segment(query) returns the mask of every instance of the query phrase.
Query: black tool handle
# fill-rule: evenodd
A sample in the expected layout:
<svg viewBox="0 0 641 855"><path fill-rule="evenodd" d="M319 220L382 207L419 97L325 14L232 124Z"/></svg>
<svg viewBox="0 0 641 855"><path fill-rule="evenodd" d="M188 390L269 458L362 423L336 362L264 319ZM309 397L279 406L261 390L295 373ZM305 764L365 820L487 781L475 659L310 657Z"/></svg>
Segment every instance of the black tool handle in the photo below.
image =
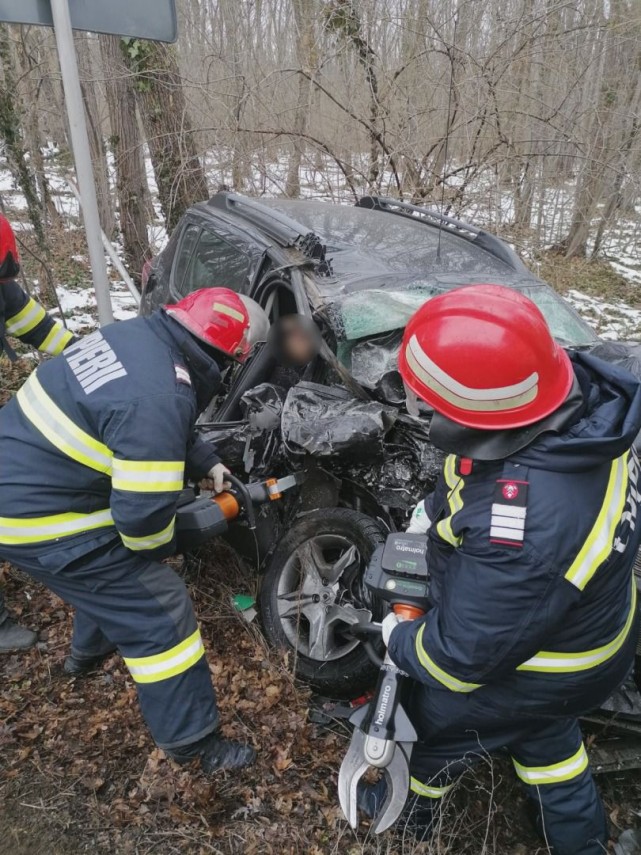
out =
<svg viewBox="0 0 641 855"><path fill-rule="evenodd" d="M370 704L370 720L367 729L368 735L381 739L393 739L395 734L394 724L396 711L400 700L400 693L404 675L391 660L387 654L380 670L376 689Z"/></svg>

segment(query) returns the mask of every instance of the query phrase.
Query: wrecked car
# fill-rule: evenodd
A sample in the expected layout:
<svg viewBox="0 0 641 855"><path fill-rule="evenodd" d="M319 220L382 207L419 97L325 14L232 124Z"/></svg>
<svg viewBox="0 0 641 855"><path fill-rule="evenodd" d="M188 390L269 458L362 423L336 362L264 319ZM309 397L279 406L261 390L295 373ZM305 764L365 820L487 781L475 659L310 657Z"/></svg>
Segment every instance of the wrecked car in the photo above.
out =
<svg viewBox="0 0 641 855"><path fill-rule="evenodd" d="M507 244L478 228L439 213L391 199L365 196L354 206L276 199L255 200L224 192L187 211L163 252L145 269L141 312L146 313L204 286L228 286L254 298L265 308L273 324L294 314L312 321L320 332L321 345L310 362L291 364L267 343L256 348L247 363L228 370L222 390L202 417L200 428L205 438L216 443L226 464L247 481L296 475L294 488L259 509L255 532L237 525L230 529L229 542L261 570L260 610L264 629L271 642L290 651L298 674L324 695L349 698L370 687L375 669L362 642L350 630L357 623L382 617L382 605L371 600L361 580L368 560L387 532L404 526L416 502L433 488L443 457L429 442L429 411L416 420L406 412L404 389L395 365L403 328L416 309L436 294L465 284L491 282L519 289L539 305L555 337L566 347L592 349L603 358L624 363L641 376L640 350L602 342L566 301L533 275Z"/></svg>

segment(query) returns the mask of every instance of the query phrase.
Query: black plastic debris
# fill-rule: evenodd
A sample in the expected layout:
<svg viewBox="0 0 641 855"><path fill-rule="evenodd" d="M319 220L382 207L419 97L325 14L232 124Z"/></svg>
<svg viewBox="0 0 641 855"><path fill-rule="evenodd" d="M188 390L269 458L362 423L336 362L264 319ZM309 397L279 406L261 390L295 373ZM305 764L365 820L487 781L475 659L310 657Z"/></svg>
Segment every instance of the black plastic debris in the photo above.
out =
<svg viewBox="0 0 641 855"><path fill-rule="evenodd" d="M365 486L375 495L378 502L385 507L397 509L406 513L411 511L419 500L433 490L442 466L444 454L429 442L429 419L416 419L400 414L392 429L384 439L381 458L374 463L361 464L357 462L351 465L347 474L353 480Z"/></svg>
<svg viewBox="0 0 641 855"><path fill-rule="evenodd" d="M381 453L383 439L393 426L398 416L397 409L375 401L360 401L351 396L348 391L340 387L330 387L308 382L302 382L289 391L282 413L282 437L288 454L295 457L305 454L324 458L344 455L355 456Z"/></svg>
<svg viewBox="0 0 641 855"><path fill-rule="evenodd" d="M280 426L282 409L286 396L286 390L273 384L263 383L247 391L241 398L241 408L244 418L241 422L222 423L202 426L200 432L204 439L216 445L219 455L231 469L243 470L247 473L252 472L258 476L269 472L274 466L281 452Z"/></svg>

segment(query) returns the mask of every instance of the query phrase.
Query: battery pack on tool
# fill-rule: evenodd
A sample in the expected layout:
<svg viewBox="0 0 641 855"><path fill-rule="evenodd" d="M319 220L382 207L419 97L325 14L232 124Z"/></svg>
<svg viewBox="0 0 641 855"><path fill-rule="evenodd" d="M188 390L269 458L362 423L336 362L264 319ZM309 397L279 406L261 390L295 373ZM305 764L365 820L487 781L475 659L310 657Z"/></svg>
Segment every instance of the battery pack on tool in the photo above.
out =
<svg viewBox="0 0 641 855"><path fill-rule="evenodd" d="M416 606L426 611L428 603L428 540L425 534L399 533L390 533L384 545L378 547L371 559L364 578L367 587L378 597L392 604L399 603Z"/></svg>
<svg viewBox="0 0 641 855"><path fill-rule="evenodd" d="M184 490L178 504L176 518L176 528L178 547L178 551L183 552L195 549L214 537L226 533L228 526L228 520L237 517L239 510L239 505L235 497L230 493L222 493L213 498L205 496L196 497L193 490Z"/></svg>

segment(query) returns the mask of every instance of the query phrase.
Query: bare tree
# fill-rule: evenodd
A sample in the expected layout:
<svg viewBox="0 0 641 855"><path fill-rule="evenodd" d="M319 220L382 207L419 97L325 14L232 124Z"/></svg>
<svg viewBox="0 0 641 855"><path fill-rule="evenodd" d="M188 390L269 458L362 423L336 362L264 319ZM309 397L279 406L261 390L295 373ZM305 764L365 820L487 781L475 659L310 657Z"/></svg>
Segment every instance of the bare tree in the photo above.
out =
<svg viewBox="0 0 641 855"><path fill-rule="evenodd" d="M122 41L124 59L128 67L135 75L135 92L150 151L161 206L169 230L173 229L188 206L209 196L205 173L198 156L190 118L187 111L183 86L173 49L169 46L156 43L128 39Z"/></svg>
<svg viewBox="0 0 641 855"><path fill-rule="evenodd" d="M148 236L149 214L151 206L144 161L143 141L138 121L136 100L134 88L134 79L125 66L119 38L112 36L100 36L100 43L105 76L106 92L111 130L109 141L113 153L120 222L126 264L138 283L143 264L151 256Z"/></svg>

